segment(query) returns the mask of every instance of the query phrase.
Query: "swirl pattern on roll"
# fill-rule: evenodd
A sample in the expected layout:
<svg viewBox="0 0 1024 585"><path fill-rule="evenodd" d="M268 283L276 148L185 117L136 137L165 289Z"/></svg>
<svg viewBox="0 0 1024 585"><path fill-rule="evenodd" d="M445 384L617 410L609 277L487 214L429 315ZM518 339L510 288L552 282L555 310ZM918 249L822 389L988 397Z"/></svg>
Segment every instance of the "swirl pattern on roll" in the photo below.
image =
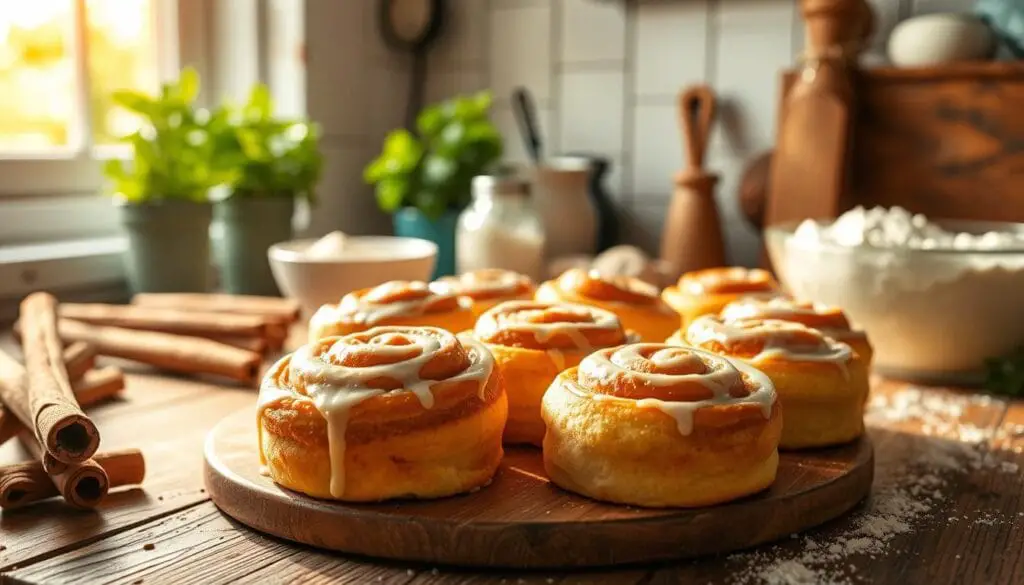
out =
<svg viewBox="0 0 1024 585"><path fill-rule="evenodd" d="M259 400L259 412L278 402L301 395L309 398L326 421L332 465L331 493L337 498L343 495L345 482L344 465L346 428L352 409L369 400L378 397L398 398L405 393L412 393L423 410L434 408L437 393L470 381L481 401L494 367L493 357L483 344L468 337L460 338L443 329L431 327L378 327L366 331L339 337L324 338L306 345L279 361L264 379Z"/></svg>
<svg viewBox="0 0 1024 585"><path fill-rule="evenodd" d="M660 301L659 292L656 287L638 279L629 277L604 275L594 270L570 269L565 272L555 281L557 288L568 293L597 301L618 302L637 305L657 305Z"/></svg>
<svg viewBox="0 0 1024 585"><path fill-rule="evenodd" d="M457 276L441 277L432 283L436 291L444 293L465 296L475 300L486 300L502 298L511 298L529 294L534 290L535 286L533 282L529 277L512 271L501 269L485 269L463 273Z"/></svg>
<svg viewBox="0 0 1024 585"><path fill-rule="evenodd" d="M760 361L777 359L785 361L834 363L842 368L852 360L853 353L850 347L827 336L820 331L796 322L771 319L743 319L727 322L716 316L707 315L697 319L686 329L685 342L714 352L742 358L756 365Z"/></svg>
<svg viewBox="0 0 1024 585"><path fill-rule="evenodd" d="M684 274L678 282L678 290L691 295L726 294L748 293L755 294L772 294L778 291L778 284L770 273L762 269L749 269L741 267L730 267L726 268L712 268L695 271Z"/></svg>
<svg viewBox="0 0 1024 585"><path fill-rule="evenodd" d="M809 327L821 330L849 331L851 326L843 311L837 307L805 301L798 301L788 297L779 296L767 299L752 297L745 297L731 303L721 310L720 316L725 323L751 319L775 319L800 323Z"/></svg>
<svg viewBox="0 0 1024 585"><path fill-rule="evenodd" d="M583 360L576 371L575 380L570 380L570 390L582 395L591 395L596 399L620 399L635 400L638 407L658 409L673 417L681 434L688 435L692 432L694 412L702 408L723 405L734 405L758 408L767 420L777 399L774 386L767 376L753 367L697 348L653 343L638 343L596 351Z"/></svg>
<svg viewBox="0 0 1024 585"><path fill-rule="evenodd" d="M344 296L335 310L338 317L346 318L352 322L372 326L392 318L457 310L460 306L461 300L456 294L444 290L437 285L416 281L390 281L372 288L355 291Z"/></svg>
<svg viewBox="0 0 1024 585"><path fill-rule="evenodd" d="M586 350L625 343L627 338L618 317L611 312L594 307L567 303L546 303L531 301L508 301L485 312L476 323L473 336L486 343L511 347L542 350L559 349L563 350L578 349Z"/></svg>

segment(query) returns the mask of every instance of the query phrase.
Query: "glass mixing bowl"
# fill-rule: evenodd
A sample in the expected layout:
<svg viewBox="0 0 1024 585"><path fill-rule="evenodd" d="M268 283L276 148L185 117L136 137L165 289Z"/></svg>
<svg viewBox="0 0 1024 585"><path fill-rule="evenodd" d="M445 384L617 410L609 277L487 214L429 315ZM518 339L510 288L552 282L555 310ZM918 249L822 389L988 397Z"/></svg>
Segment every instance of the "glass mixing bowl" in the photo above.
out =
<svg viewBox="0 0 1024 585"><path fill-rule="evenodd" d="M850 247L794 237L798 222L769 227L764 231L767 250L780 282L794 297L841 307L856 326L866 331L875 351L874 368L881 374L909 380L932 383L976 384L983 379L985 359L1006 355L1024 344L1024 247L987 251L887 248L866 246ZM979 234L991 231L1024 233L1024 224L995 222L935 221L946 230Z"/></svg>

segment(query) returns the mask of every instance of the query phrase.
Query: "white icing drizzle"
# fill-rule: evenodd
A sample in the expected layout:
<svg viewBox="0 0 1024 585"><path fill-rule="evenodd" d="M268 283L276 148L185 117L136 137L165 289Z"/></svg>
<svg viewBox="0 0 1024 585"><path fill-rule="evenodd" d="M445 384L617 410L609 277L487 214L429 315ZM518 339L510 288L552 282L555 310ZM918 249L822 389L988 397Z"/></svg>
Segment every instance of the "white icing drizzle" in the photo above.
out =
<svg viewBox="0 0 1024 585"><path fill-rule="evenodd" d="M621 325L617 316L609 311L590 306L567 303L541 303L533 301L508 301L490 309L477 322L474 332L478 338L487 338L499 330L513 330L531 332L538 344L543 344L560 334L568 337L579 350L590 351L594 349L585 335L584 331L621 330ZM534 322L529 319L551 308L556 308L587 317L588 321L544 322Z"/></svg>
<svg viewBox="0 0 1024 585"><path fill-rule="evenodd" d="M712 397L697 401L668 401L652 398L645 398L634 401L638 407L658 409L674 419L680 434L686 436L692 433L694 413L699 409L727 404L751 403L757 405L766 419L770 418L772 408L777 400L774 385L764 373L742 362L695 348L643 343L624 346L611 351L598 351L586 357L579 366L581 371L607 385L613 385L619 377L641 377L645 383L655 386L670 386L691 382L699 384L712 392ZM665 374L638 372L626 368L624 364L643 359L642 354L651 351L649 361L661 368L670 369L698 369L702 364L708 371L701 374ZM574 379L569 387L580 396L588 396L596 400L629 401L629 399L584 391ZM745 375L755 389L745 397L733 397L728 390L741 383Z"/></svg>
<svg viewBox="0 0 1024 585"><path fill-rule="evenodd" d="M475 294L485 297L507 296L525 291L533 290L533 283L529 278L523 275L512 271L500 269L484 269L465 273L458 276L441 277L432 283L432 287L439 292L447 294L465 295L472 298Z"/></svg>
<svg viewBox="0 0 1024 585"><path fill-rule="evenodd" d="M331 462L331 492L334 497L343 497L345 485L345 437L351 408L376 396L400 392L412 392L425 410L433 408L435 398L431 388L439 382L456 382L472 380L478 383L478 396L483 399L486 384L494 368L493 357L481 343L468 336L459 337L469 356L469 367L455 376L441 380L422 379L419 372L442 348L442 339L452 335L446 331L431 327L379 327L358 336L371 336L368 343L348 344L345 337L337 338L324 354L315 353L322 343L311 343L300 348L292 355L290 365L292 375L308 381L306 394L326 420ZM390 354L397 362L363 367L352 367L329 362L326 357L351 351L371 351L386 358ZM283 396L296 395L290 390L277 387L271 376L267 376L262 385L259 400L260 410ZM371 388L368 382L381 378L394 379L402 385L393 391ZM395 345L388 344L397 335L413 340L413 344ZM414 357L407 358L414 346L418 351Z"/></svg>
<svg viewBox="0 0 1024 585"><path fill-rule="evenodd" d="M755 318L766 318L787 320L785 316L809 316L835 314L842 318L841 312L836 308L819 303L803 303L784 296L772 296L766 299L755 295L745 296L729 304L721 311L720 316L727 323L744 319Z"/></svg>
<svg viewBox="0 0 1024 585"><path fill-rule="evenodd" d="M695 295L708 294L707 288L720 283L747 283L751 285L751 290L749 294L767 297L775 296L777 287L774 280L767 272L761 269L749 269L741 267L732 267L727 269L711 269L694 272L683 276L679 283L679 287L688 294Z"/></svg>
<svg viewBox="0 0 1024 585"><path fill-rule="evenodd" d="M566 362L564 353L562 351L555 349L550 349L546 351L546 352L549 357L554 365L559 372L566 370Z"/></svg>
<svg viewBox="0 0 1024 585"><path fill-rule="evenodd" d="M431 305L439 301L456 296L435 283L426 283L415 281L389 281L363 294L358 295L353 293L344 296L338 305L326 305L320 308L312 320L316 322L329 322L343 320L371 327L397 317L423 315ZM401 301L377 303L366 298L378 293L382 296L387 296L390 290L406 288L423 293L422 297ZM461 310L468 310L472 300L458 296L457 301Z"/></svg>
<svg viewBox="0 0 1024 585"><path fill-rule="evenodd" d="M845 378L849 378L848 365L853 356L853 351L848 345L825 336L819 331L798 323L773 319L757 320L739 320L727 323L714 316L706 315L695 320L687 329L686 338L689 343L700 346L708 342L715 341L727 347L741 341L762 338L764 342L761 352L750 358L743 358L749 363L757 365L767 360L780 360L794 362L825 362L835 364ZM810 333L821 341L813 345L803 345L795 346L790 342L795 334Z"/></svg>

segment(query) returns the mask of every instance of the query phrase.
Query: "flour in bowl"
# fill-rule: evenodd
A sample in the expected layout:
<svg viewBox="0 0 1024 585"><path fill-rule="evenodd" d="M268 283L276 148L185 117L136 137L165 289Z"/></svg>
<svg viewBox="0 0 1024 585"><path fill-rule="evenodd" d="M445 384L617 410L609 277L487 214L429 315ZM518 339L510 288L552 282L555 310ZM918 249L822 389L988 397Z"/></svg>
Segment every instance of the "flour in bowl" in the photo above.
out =
<svg viewBox="0 0 1024 585"><path fill-rule="evenodd" d="M1005 355L1024 341L1024 231L1009 223L1004 231L957 231L899 207L866 209L858 206L829 224L807 219L771 255L783 284L797 297L841 307L860 328L866 330L875 349L875 365L882 371L924 381L976 381L986 358Z"/></svg>

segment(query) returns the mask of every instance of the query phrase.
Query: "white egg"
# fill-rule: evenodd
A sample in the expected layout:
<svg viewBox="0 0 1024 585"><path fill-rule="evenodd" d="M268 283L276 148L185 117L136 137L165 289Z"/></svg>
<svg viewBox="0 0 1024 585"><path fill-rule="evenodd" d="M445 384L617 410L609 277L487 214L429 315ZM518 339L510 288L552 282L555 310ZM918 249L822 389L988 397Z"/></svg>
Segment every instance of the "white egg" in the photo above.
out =
<svg viewBox="0 0 1024 585"><path fill-rule="evenodd" d="M983 22L969 15L959 14L932 14L911 18L898 24L891 33L888 43L888 53L890 61L897 67L916 67L963 61L989 60L995 47L993 32Z"/></svg>

